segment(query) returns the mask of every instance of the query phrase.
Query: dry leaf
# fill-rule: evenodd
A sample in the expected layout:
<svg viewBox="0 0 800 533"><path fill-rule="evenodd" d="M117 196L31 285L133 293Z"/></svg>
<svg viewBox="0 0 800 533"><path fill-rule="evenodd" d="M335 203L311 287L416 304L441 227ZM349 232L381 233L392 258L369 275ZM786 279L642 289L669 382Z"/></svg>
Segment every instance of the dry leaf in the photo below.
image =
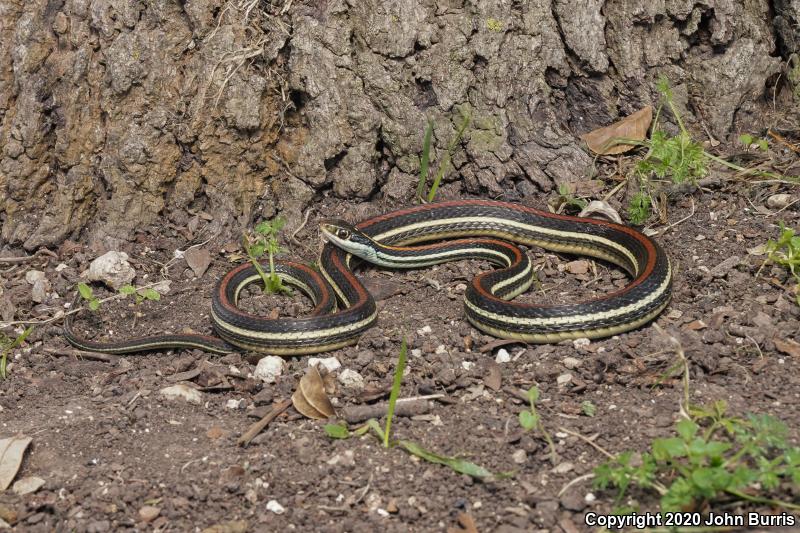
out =
<svg viewBox="0 0 800 533"><path fill-rule="evenodd" d="M316 410L327 418L335 416L335 411L325 391L325 387L324 382L316 367L310 367L300 381L299 388L308 403Z"/></svg>
<svg viewBox="0 0 800 533"><path fill-rule="evenodd" d="M447 528L447 533L478 533L478 530L474 520L469 514L463 512L458 514L457 519L458 523L460 527L455 528Z"/></svg>
<svg viewBox="0 0 800 533"><path fill-rule="evenodd" d="M32 440L31 438L23 435L19 435L11 438L0 439L0 491L6 490L13 480L17 473L21 465L25 451Z"/></svg>
<svg viewBox="0 0 800 533"><path fill-rule="evenodd" d="M494 391L498 391L501 387L502 381L502 377L499 364L490 359L487 362L488 372L483 381L486 386L487 387Z"/></svg>
<svg viewBox="0 0 800 533"><path fill-rule="evenodd" d="M608 219L619 224L623 223L619 213L605 201L593 200L579 213L579 217L588 217L594 213L598 213L604 216Z"/></svg>
<svg viewBox="0 0 800 533"><path fill-rule="evenodd" d="M779 339L774 339L774 343L777 350L782 353L792 356L796 357L800 357L800 344L790 339L784 341Z"/></svg>
<svg viewBox="0 0 800 533"><path fill-rule="evenodd" d="M633 149L636 145L616 143L621 138L641 141L645 139L652 121L653 111L652 105L646 107L608 126L594 130L579 137L585 141L592 152L602 155L610 155L623 153Z"/></svg>
<svg viewBox="0 0 800 533"><path fill-rule="evenodd" d="M197 277L201 277L208 268L211 262L211 257L209 251L204 248L189 248L184 254L184 259Z"/></svg>
<svg viewBox="0 0 800 533"><path fill-rule="evenodd" d="M28 476L17 481L13 484L12 489L14 493L20 496L35 492L40 488L46 484L45 480L41 478L33 476Z"/></svg>
<svg viewBox="0 0 800 533"><path fill-rule="evenodd" d="M309 418L316 419L326 419L335 416L335 412L325 391L325 387L324 382L316 367L309 367L300 381L297 389L292 396L292 403L297 411Z"/></svg>

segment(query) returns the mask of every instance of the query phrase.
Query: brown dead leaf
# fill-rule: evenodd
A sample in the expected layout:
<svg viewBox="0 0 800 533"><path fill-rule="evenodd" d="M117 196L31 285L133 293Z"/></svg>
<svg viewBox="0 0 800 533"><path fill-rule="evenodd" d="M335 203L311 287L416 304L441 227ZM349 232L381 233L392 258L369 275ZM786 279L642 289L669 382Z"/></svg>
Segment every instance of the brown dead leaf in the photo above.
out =
<svg viewBox="0 0 800 533"><path fill-rule="evenodd" d="M596 129L579 137L586 142L588 147L591 151L600 155L610 155L623 153L633 149L636 145L616 143L621 138L640 141L645 139L651 123L653 111L652 105L646 107L608 126Z"/></svg>
<svg viewBox="0 0 800 533"><path fill-rule="evenodd" d="M312 406L308 402L304 396L299 386L298 389L293 393L291 398L292 404L297 411L308 418L315 419L315 420L326 419L327 417L318 411Z"/></svg>
<svg viewBox="0 0 800 533"><path fill-rule="evenodd" d="M483 378L484 385L494 391L498 391L501 387L502 378L501 374L500 365L489 358L487 361L487 375Z"/></svg>
<svg viewBox="0 0 800 533"><path fill-rule="evenodd" d="M10 438L0 439L0 491L6 490L10 485L17 473L21 465L25 451L33 439L23 435L18 435Z"/></svg>
<svg viewBox="0 0 800 533"><path fill-rule="evenodd" d="M515 344L525 344L525 342L520 340L510 339L497 339L486 344L479 348L479 352L484 353L490 352L497 348Z"/></svg>
<svg viewBox="0 0 800 533"><path fill-rule="evenodd" d="M479 533L477 527L473 518L468 514L463 512L458 514L457 519L459 527L455 527L447 528L447 533Z"/></svg>
<svg viewBox="0 0 800 533"><path fill-rule="evenodd" d="M782 353L792 356L800 358L800 344L790 339L785 340L774 339L774 343L777 350Z"/></svg>
<svg viewBox="0 0 800 533"><path fill-rule="evenodd" d="M335 416L335 411L325 391L325 384L317 368L315 367L309 367L306 373L300 381L299 387L308 403L318 411L327 417L331 417Z"/></svg>
<svg viewBox="0 0 800 533"><path fill-rule="evenodd" d="M207 249L197 247L199 248L189 248L184 254L184 259L197 277L201 277L207 270L211 262L211 255Z"/></svg>

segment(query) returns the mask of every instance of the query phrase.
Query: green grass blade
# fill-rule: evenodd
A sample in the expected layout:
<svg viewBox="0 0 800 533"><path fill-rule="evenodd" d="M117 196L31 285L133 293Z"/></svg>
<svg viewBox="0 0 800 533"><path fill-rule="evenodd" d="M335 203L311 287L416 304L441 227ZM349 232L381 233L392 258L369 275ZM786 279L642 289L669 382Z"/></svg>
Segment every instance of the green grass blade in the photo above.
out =
<svg viewBox="0 0 800 533"><path fill-rule="evenodd" d="M433 122L429 121L426 128L424 136L420 165L420 169L419 180L417 190L417 199L421 201L424 197L425 187L427 183L429 168L431 143L433 128Z"/></svg>
<svg viewBox="0 0 800 533"><path fill-rule="evenodd" d="M22 344L34 329L34 326L28 326L23 333L18 336L6 346L2 348L2 354L0 357L0 378L6 379L7 375L6 371L8 354L15 348Z"/></svg>
<svg viewBox="0 0 800 533"><path fill-rule="evenodd" d="M496 477L488 470L469 461L463 459L441 455L427 450L418 445L416 442L401 440L396 443L408 452L429 462L444 465L459 473L468 475L474 478L481 479Z"/></svg>
<svg viewBox="0 0 800 533"><path fill-rule="evenodd" d="M407 356L407 343L405 337L403 337L397 365L394 376L393 386L390 393L389 402L387 413L387 418L383 438L384 447L389 447L389 442L393 417L397 400L399 393L406 364Z"/></svg>
<svg viewBox="0 0 800 533"><path fill-rule="evenodd" d="M432 202L434 199L443 178L449 166L456 147L461 141L465 132L471 121L471 116L468 112L463 116L463 120L456 133L456 134L448 146L442 162L439 166L435 177L428 194L427 198L428 202Z"/></svg>

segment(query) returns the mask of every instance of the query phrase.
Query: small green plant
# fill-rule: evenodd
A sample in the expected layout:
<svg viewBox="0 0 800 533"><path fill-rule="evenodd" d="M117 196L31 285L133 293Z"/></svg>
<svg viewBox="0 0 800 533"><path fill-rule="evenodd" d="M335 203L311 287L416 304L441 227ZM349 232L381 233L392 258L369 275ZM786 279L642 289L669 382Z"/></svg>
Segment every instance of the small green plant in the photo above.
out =
<svg viewBox="0 0 800 533"><path fill-rule="evenodd" d="M8 356L12 350L20 346L30 334L34 330L33 326L29 326L23 332L13 339L5 334L0 333L0 378L6 379L7 375L7 360Z"/></svg>
<svg viewBox="0 0 800 533"><path fill-rule="evenodd" d="M431 142L433 130L433 123L429 121L426 127L423 142L423 147L420 159L420 171L417 189L417 197L420 202L424 201L431 202L433 201L443 178L447 171L456 148L461 141L465 132L471 121L471 115L467 107L461 110L462 120L458 128L454 137L448 145L443 158L439 164L431 186L426 195L425 192L429 176Z"/></svg>
<svg viewBox="0 0 800 533"><path fill-rule="evenodd" d="M787 228L781 221L780 226L780 235L777 240L769 239L765 247L767 257L763 266L769 263L777 264L787 268L797 283L795 290L796 301L800 306L800 235L796 235L792 228Z"/></svg>
<svg viewBox="0 0 800 533"><path fill-rule="evenodd" d="M140 287L138 288L128 284L123 286L118 289L119 294L126 297L133 295L135 298L135 303L138 305L145 300L149 300L156 301L160 300L161 295L158 291L151 287ZM92 311L98 310L102 302L95 296L92 288L87 283L79 282L77 285L78 291L82 299L86 300L88 308Z"/></svg>
<svg viewBox="0 0 800 533"><path fill-rule="evenodd" d="M767 139L754 137L748 134L741 134L738 139L739 141L745 148L750 149L754 145L760 150L765 152L768 150L769 146Z"/></svg>
<svg viewBox="0 0 800 533"><path fill-rule="evenodd" d="M575 196L567 183L563 183L558 186L559 201L559 205L562 205L569 209L570 208L576 211L582 211L588 204L586 200Z"/></svg>
<svg viewBox="0 0 800 533"><path fill-rule="evenodd" d="M351 431L345 423L328 424L323 428L328 436L335 439L347 439L354 436L361 436L372 430L373 434L379 439L385 448L399 447L409 453L429 462L444 465L459 473L468 475L477 479L490 479L496 477L508 476L508 474L495 475L486 469L473 463L457 457L444 456L425 449L415 442L407 440L391 440L392 422L407 359L407 343L403 337L390 395L385 424L382 428L376 419L369 419L363 426Z"/></svg>
<svg viewBox="0 0 800 533"><path fill-rule="evenodd" d="M286 222L283 217L277 217L269 221L263 221L256 225L252 233L245 233L243 237L243 246L251 262L262 279L264 292L272 294L277 293L292 294L291 288L284 284L282 278L276 273L274 257L283 251L279 244L278 237ZM265 273L259 260L266 252L268 256L270 269L269 274Z"/></svg>
<svg viewBox="0 0 800 533"><path fill-rule="evenodd" d="M581 410L584 415L590 417L594 417L597 409L595 405L591 401L587 400L581 403Z"/></svg>
<svg viewBox="0 0 800 533"><path fill-rule="evenodd" d="M595 470L595 486L600 489L617 488L616 502L620 503L630 488L635 487L646 490L654 490L659 494L661 511L698 510L723 498L733 497L740 500L797 510L800 506L790 502L754 495L755 491L773 491L782 481L800 487L800 449L787 443L788 430L782 422L768 415L749 415L745 420L726 416L727 405L721 400L707 408L689 408L691 418L679 421L675 428L677 436L653 440L649 451L639 455L629 451L620 454Z"/></svg>
<svg viewBox="0 0 800 533"><path fill-rule="evenodd" d="M651 202L652 202L650 194L640 190L631 197L627 210L630 223L637 226L645 223L650 216L651 212Z"/></svg>
<svg viewBox="0 0 800 533"><path fill-rule="evenodd" d="M554 465L558 463L558 456L556 452L554 443L551 437L542 424L541 419L536 407L536 404L539 398L539 392L538 387L534 386L527 391L527 396L529 403L529 409L520 412L518 416L519 422L523 429L530 431L538 430L542 435L548 444L550 452L551 461Z"/></svg>

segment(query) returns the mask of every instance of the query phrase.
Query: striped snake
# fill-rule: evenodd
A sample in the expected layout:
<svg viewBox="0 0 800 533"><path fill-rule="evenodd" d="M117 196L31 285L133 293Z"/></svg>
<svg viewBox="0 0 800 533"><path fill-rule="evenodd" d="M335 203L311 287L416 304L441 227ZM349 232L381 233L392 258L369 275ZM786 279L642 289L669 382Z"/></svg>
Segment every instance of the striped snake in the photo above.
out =
<svg viewBox="0 0 800 533"><path fill-rule="evenodd" d="M66 318L64 330L67 340L77 348L107 353L122 353L173 348L198 348L217 353L245 350L282 355L295 355L328 351L356 343L360 335L377 321L375 300L351 271L355 257L389 268L418 268L465 258L485 259L501 268L475 276L465 292L466 318L477 328L493 336L533 343L554 343L565 339L607 337L639 327L656 317L670 301L672 271L668 257L656 242L632 228L606 221L553 214L517 204L485 200L458 200L417 206L381 215L353 225L339 220L326 220L319 225L326 243L319 259L319 271L295 262L277 261L275 270L282 279L310 297L315 306L309 317L268 319L238 310L237 303L242 288L261 279L257 271L249 262L229 271L217 284L212 296L211 317L217 337L193 334L169 334L109 342L88 341L73 332L71 315ZM534 278L531 260L513 243L538 246L550 250L600 258L623 268L632 279L624 288L591 300L561 305L535 305L509 301L527 290ZM417 245L432 240L433 244Z"/></svg>

